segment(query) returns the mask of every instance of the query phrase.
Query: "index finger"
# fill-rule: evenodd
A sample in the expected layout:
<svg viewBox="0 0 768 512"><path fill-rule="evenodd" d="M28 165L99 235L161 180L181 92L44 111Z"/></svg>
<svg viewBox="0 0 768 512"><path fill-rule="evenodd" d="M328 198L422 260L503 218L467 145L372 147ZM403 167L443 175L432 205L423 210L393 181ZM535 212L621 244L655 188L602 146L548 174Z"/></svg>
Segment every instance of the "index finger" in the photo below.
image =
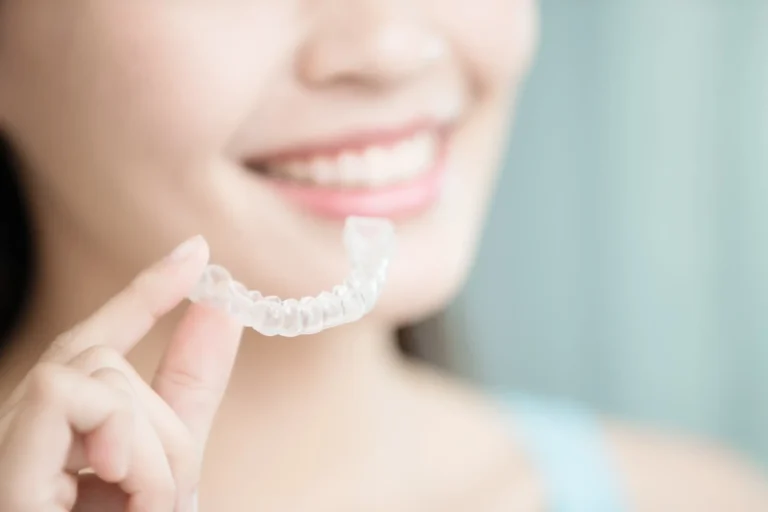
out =
<svg viewBox="0 0 768 512"><path fill-rule="evenodd" d="M209 257L208 245L201 236L196 236L183 243L161 261L142 272L122 291L111 299L87 320L56 339L42 357L42 361L65 363L83 351L95 346L103 345L125 354L145 336L158 320L177 306L190 292L202 274Z"/></svg>
<svg viewBox="0 0 768 512"><path fill-rule="evenodd" d="M211 427L232 374L244 327L234 318L223 311L200 304L193 304L180 323L169 344L152 383L153 388L175 412L188 428L200 450L204 448Z"/></svg>

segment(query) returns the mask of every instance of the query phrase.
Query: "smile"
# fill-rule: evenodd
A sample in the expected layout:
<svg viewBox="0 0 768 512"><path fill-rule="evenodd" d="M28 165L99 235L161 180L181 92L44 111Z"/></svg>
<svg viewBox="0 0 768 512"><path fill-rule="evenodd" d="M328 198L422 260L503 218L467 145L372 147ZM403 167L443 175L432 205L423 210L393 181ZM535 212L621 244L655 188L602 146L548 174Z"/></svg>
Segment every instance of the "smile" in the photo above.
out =
<svg viewBox="0 0 768 512"><path fill-rule="evenodd" d="M283 151L271 156L248 160L245 166L268 182L279 192L300 206L320 215L343 218L351 215L393 218L416 214L430 207L440 196L446 165L446 154L451 131L449 126L432 123L422 123L397 131L357 134L332 142Z"/></svg>

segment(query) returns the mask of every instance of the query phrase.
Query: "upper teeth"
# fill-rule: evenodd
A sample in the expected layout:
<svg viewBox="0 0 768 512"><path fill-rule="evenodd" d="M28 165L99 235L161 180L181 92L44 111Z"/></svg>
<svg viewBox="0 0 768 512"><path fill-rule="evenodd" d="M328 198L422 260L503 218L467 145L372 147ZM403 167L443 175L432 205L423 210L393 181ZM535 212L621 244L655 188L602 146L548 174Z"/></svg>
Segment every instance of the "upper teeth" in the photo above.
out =
<svg viewBox="0 0 768 512"><path fill-rule="evenodd" d="M314 182L321 185L366 186L388 184L405 180L430 170L436 158L438 149L438 138L433 131L424 131L391 147L371 146L359 151L346 151L334 157L318 157L307 159L286 160L267 165L269 172L289 178Z"/></svg>

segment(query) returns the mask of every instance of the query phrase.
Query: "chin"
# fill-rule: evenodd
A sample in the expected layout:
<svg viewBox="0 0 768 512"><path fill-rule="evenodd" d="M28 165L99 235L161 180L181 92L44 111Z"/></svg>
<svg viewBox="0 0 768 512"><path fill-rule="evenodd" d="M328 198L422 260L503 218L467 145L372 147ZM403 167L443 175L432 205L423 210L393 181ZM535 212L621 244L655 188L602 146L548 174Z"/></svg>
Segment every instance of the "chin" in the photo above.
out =
<svg viewBox="0 0 768 512"><path fill-rule="evenodd" d="M444 310L458 295L463 288L468 276L474 254L473 246L461 248L457 247L443 251L439 254L425 248L421 251L421 257L403 258L394 262L387 283L376 307L371 314L373 318L394 327L418 323Z"/></svg>
<svg viewBox="0 0 768 512"><path fill-rule="evenodd" d="M454 279L450 282L442 282L440 286L427 289L423 286L412 286L410 290L394 290L390 293L385 292L377 306L371 314L371 317L394 328L405 325L409 325L421 322L443 311L454 299L458 294L464 281L463 279Z"/></svg>

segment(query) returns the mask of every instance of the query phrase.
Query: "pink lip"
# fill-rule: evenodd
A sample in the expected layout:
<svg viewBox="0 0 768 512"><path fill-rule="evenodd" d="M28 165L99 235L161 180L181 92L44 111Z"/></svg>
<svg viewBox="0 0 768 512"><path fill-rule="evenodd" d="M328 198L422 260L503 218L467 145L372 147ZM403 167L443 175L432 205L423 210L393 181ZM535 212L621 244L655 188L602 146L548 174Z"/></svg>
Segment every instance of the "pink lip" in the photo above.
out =
<svg viewBox="0 0 768 512"><path fill-rule="evenodd" d="M447 168L447 137L441 137L441 149L432 168L423 174L410 181L390 186L371 188L333 188L274 179L268 179L268 183L280 194L300 208L319 216L335 219L341 219L351 216L386 217L392 219L400 219L417 215L425 211L438 201L441 195Z"/></svg>

